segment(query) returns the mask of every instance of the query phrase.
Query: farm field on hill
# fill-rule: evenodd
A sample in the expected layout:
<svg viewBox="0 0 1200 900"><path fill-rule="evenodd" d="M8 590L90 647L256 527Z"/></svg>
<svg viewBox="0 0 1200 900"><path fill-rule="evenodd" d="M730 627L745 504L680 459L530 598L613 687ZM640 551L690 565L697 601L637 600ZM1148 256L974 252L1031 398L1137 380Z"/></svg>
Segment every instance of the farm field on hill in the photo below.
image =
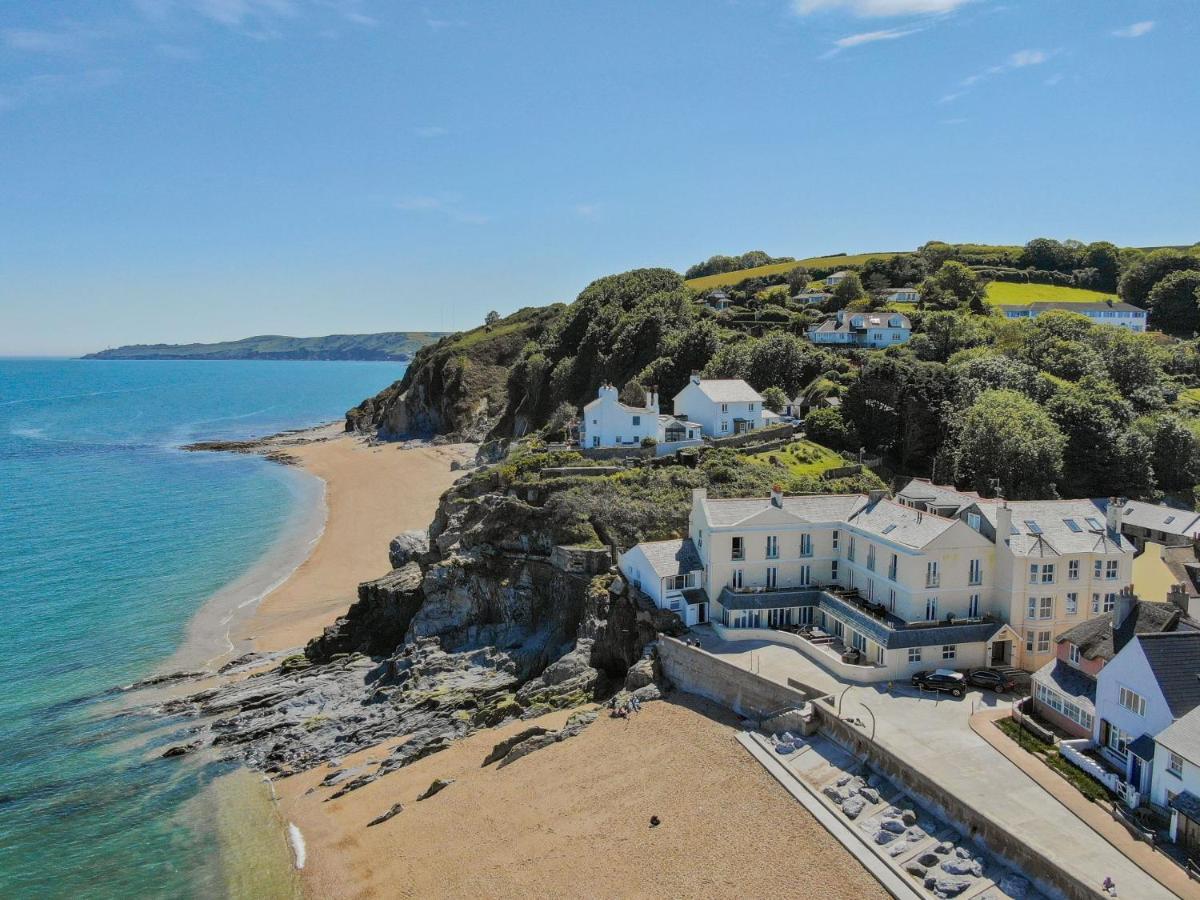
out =
<svg viewBox="0 0 1200 900"><path fill-rule="evenodd" d="M737 283L748 278L760 277L785 273L798 266L804 266L810 268L826 268L845 265L861 265L871 258L887 258L911 251L894 251L835 256L813 257L741 270L715 274L689 280L685 283L695 290L706 290Z"/></svg>
<svg viewBox="0 0 1200 900"><path fill-rule="evenodd" d="M986 301L994 306L1024 305L1039 301L1062 302L1101 302L1108 299L1117 299L1114 295L1092 290L1044 284L1003 282L993 281L987 285Z"/></svg>

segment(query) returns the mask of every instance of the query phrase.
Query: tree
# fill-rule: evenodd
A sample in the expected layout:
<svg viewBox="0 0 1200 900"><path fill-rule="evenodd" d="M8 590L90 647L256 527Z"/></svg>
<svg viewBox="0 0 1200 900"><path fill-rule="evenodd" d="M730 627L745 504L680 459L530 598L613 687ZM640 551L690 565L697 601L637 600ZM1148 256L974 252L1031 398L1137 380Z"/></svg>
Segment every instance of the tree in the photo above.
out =
<svg viewBox="0 0 1200 900"><path fill-rule="evenodd" d="M1110 381L1088 378L1076 384L1061 384L1056 392L1045 403L1046 410L1063 432L1067 441L1064 451L1064 469L1061 493L1068 497L1127 496L1145 496L1153 491L1153 474L1147 461L1150 457L1150 443L1142 433L1129 428L1133 415L1132 409Z"/></svg>
<svg viewBox="0 0 1200 900"><path fill-rule="evenodd" d="M1148 305L1150 291L1161 279L1173 272L1200 268L1200 256L1192 252L1170 249L1160 249L1149 253L1131 262L1122 273L1119 283L1119 293L1122 298L1131 304L1144 308Z"/></svg>
<svg viewBox="0 0 1200 900"><path fill-rule="evenodd" d="M498 312L493 310L487 313L484 321L486 326L491 327L500 321L501 317Z"/></svg>
<svg viewBox="0 0 1200 900"><path fill-rule="evenodd" d="M786 282L788 286L790 296L804 291L811 282L811 276L809 270L803 266L796 266L788 271L785 275Z"/></svg>
<svg viewBox="0 0 1200 900"><path fill-rule="evenodd" d="M772 385L763 391L764 404L766 408L778 414L781 413L789 401L787 394L778 386Z"/></svg>
<svg viewBox="0 0 1200 900"><path fill-rule="evenodd" d="M1078 267L1080 245L1077 241L1064 243L1050 238L1035 238L1026 244L1019 259L1020 267L1052 271L1069 272Z"/></svg>
<svg viewBox="0 0 1200 900"><path fill-rule="evenodd" d="M832 293L832 300L828 302L833 309L843 309L850 303L863 297L865 293L859 275L853 271L846 275L844 279L835 286Z"/></svg>
<svg viewBox="0 0 1200 900"><path fill-rule="evenodd" d="M1166 332L1191 336L1200 330L1200 272L1196 268L1171 272L1157 282L1148 294L1149 314L1149 323L1154 327ZM1196 267L1200 270L1200 258Z"/></svg>
<svg viewBox="0 0 1200 900"><path fill-rule="evenodd" d="M1190 489L1200 478L1200 442L1195 434L1182 419L1175 415L1165 413L1141 418L1134 424L1146 436L1152 449L1150 462L1157 478L1158 487L1165 491L1180 491Z"/></svg>
<svg viewBox="0 0 1200 900"><path fill-rule="evenodd" d="M1120 268L1120 250L1110 242L1101 241L1088 244L1082 254L1082 263L1084 267L1096 270L1096 278L1093 284L1094 289L1107 292L1116 292Z"/></svg>
<svg viewBox="0 0 1200 900"><path fill-rule="evenodd" d="M1055 486L1062 476L1065 436L1044 409L1024 395L1008 390L992 390L983 392L959 419L954 434L953 465L956 482L978 491L991 491L993 478L998 480L1005 496L1014 499L1035 499L1055 496Z"/></svg>
<svg viewBox="0 0 1200 900"><path fill-rule="evenodd" d="M808 439L827 447L837 450L853 451L859 449L857 436L844 420L840 411L833 407L819 407L812 410L805 416L804 423L805 434Z"/></svg>
<svg viewBox="0 0 1200 900"><path fill-rule="evenodd" d="M922 282L920 289L921 301L923 306L945 309L967 306L978 313L983 311L986 286L969 267L956 261L951 260L946 262L941 268Z"/></svg>
<svg viewBox="0 0 1200 900"><path fill-rule="evenodd" d="M1019 391L1028 394L1035 382L1037 370L1027 363L1004 355L992 354L973 358L952 366L951 370L956 382L955 396L957 407L965 408L973 403L982 392L993 389L1003 389Z"/></svg>
<svg viewBox="0 0 1200 900"><path fill-rule="evenodd" d="M957 256L958 252L956 247L941 241L928 241L918 251L930 272L935 272L941 268L943 264Z"/></svg>
<svg viewBox="0 0 1200 900"><path fill-rule="evenodd" d="M955 352L988 343L992 336L982 320L953 311L924 311L915 324L918 329L907 346L918 358L928 361L946 362Z"/></svg>

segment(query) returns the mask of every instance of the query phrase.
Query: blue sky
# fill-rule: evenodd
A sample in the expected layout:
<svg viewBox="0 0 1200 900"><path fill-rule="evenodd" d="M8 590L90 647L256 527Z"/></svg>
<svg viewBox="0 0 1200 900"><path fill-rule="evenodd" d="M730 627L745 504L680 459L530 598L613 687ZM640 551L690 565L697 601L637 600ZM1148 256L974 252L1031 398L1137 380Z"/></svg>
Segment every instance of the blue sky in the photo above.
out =
<svg viewBox="0 0 1200 900"><path fill-rule="evenodd" d="M1020 242L1039 235L1144 245L1200 241L1200 107L1195 57L1200 21L1193 3L1090 0L613 0L609 2L407 2L379 0L0 0L0 354L75 353L120 343L228 339L259 333L314 334L467 327L487 312L571 298L593 277L648 264L682 268L714 253L759 249L791 255L911 248L926 240Z"/></svg>

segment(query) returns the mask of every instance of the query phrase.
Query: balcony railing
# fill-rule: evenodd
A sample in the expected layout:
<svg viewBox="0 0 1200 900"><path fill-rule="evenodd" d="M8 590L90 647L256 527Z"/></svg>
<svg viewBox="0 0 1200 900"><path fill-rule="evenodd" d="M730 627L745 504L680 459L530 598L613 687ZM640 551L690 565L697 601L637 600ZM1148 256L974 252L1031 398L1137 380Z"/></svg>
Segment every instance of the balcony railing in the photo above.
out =
<svg viewBox="0 0 1200 900"><path fill-rule="evenodd" d="M936 588L940 587L940 577L936 575L927 575L926 582L926 588Z"/></svg>

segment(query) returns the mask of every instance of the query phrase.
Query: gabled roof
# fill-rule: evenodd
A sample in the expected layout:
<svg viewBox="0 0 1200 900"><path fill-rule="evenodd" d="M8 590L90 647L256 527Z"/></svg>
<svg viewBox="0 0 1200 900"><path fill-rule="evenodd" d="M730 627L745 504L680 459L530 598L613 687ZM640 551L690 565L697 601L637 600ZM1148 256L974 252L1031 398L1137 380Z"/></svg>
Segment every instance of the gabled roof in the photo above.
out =
<svg viewBox="0 0 1200 900"><path fill-rule="evenodd" d="M1090 499L1073 499L1069 500L1009 501L1013 528L1009 535L998 535L999 539L1007 539L1014 555L1043 558L1097 552L1134 554L1133 542L1106 528L1105 513ZM974 505L992 526L997 526L997 501L980 501Z"/></svg>
<svg viewBox="0 0 1200 900"><path fill-rule="evenodd" d="M1127 501L1120 511L1120 519L1121 523L1178 536L1191 538L1195 533L1200 532L1200 514L1193 511L1140 501ZM1094 501L1099 508L1106 511L1108 504L1107 498Z"/></svg>
<svg viewBox="0 0 1200 900"><path fill-rule="evenodd" d="M1155 735L1156 743L1196 764L1200 764L1200 706L1198 706Z"/></svg>
<svg viewBox="0 0 1200 900"><path fill-rule="evenodd" d="M870 534L891 542L919 549L955 525L958 520L921 512L888 500L881 500L872 506L865 507L854 516L850 524Z"/></svg>
<svg viewBox="0 0 1200 900"><path fill-rule="evenodd" d="M1015 311L1031 311L1036 313L1061 310L1083 314L1090 312L1106 311L1110 310L1146 314L1145 310L1121 301L1105 302L1037 301L1025 305L1004 307L1004 312L1009 313Z"/></svg>
<svg viewBox="0 0 1200 900"><path fill-rule="evenodd" d="M846 333L864 331L874 328L892 328L911 329L911 320L902 313L887 311L850 312L841 317L841 321L836 317L830 317L809 328L809 332L826 333ZM853 324L861 319L862 325ZM898 320L898 324L892 324L893 320Z"/></svg>
<svg viewBox="0 0 1200 900"><path fill-rule="evenodd" d="M981 499L978 493L958 490L951 486L937 485L927 479L912 478L899 493L898 497L905 500L924 503L929 507L946 508L953 507L957 511Z"/></svg>
<svg viewBox="0 0 1200 900"><path fill-rule="evenodd" d="M761 402L764 398L742 379L702 379L697 383L693 382L708 399L714 402Z"/></svg>
<svg viewBox="0 0 1200 900"><path fill-rule="evenodd" d="M658 577L686 574L703 568L703 564L691 538L639 543L634 549L640 549Z"/></svg>
<svg viewBox="0 0 1200 900"><path fill-rule="evenodd" d="M848 522L855 512L867 503L867 498L860 494L811 495L783 497L781 510L801 521L816 522ZM726 499L709 499L703 501L709 523L715 526L733 526L773 507L770 498Z"/></svg>
<svg viewBox="0 0 1200 900"><path fill-rule="evenodd" d="M1200 704L1200 632L1192 631L1138 635L1136 639L1139 643L1172 715L1178 719L1190 712Z"/></svg>
<svg viewBox="0 0 1200 900"><path fill-rule="evenodd" d="M1056 659L1047 663L1032 676L1034 680L1042 683L1069 697L1088 712L1094 712L1094 707L1096 683L1094 679L1065 662Z"/></svg>
<svg viewBox="0 0 1200 900"><path fill-rule="evenodd" d="M1065 631L1056 639L1057 643L1069 642L1076 645L1084 658L1110 660L1136 635L1141 635L1180 631L1200 631L1200 622L1185 616L1181 610L1172 604L1137 601L1121 626L1113 630L1114 613L1110 612L1088 620Z"/></svg>

